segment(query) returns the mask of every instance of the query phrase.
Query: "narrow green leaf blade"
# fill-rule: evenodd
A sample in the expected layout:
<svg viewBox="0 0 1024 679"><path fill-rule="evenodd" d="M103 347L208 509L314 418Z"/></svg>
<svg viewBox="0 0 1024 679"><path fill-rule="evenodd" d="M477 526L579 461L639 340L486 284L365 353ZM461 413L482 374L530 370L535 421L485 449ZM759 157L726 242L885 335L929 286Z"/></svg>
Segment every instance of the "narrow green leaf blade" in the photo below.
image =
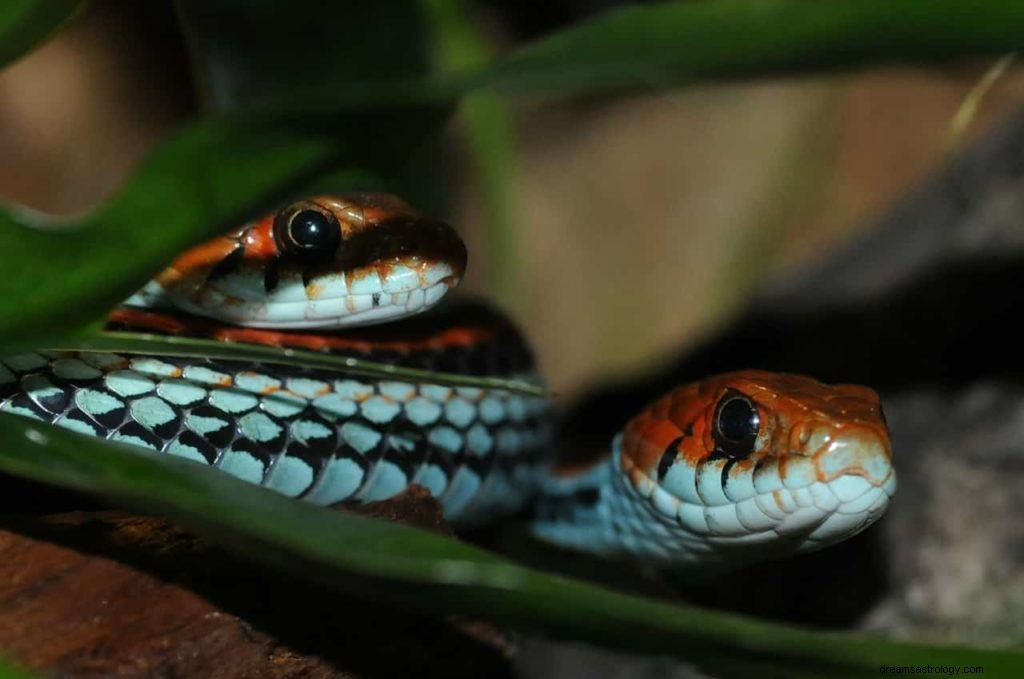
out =
<svg viewBox="0 0 1024 679"><path fill-rule="evenodd" d="M982 3L965 3L958 0L870 0L818 2L799 0L706 0L657 3L614 10L550 36L518 52L477 79L477 84L505 93L553 93L561 96L623 88L669 87L701 78L746 76L774 72L793 72L852 67L872 63L929 61L1018 50L1024 45L1024 8L1018 0L992 0Z"/></svg>
<svg viewBox="0 0 1024 679"><path fill-rule="evenodd" d="M549 396L546 389L538 384L511 378L487 377L410 368L354 358L306 350L244 343L129 332L97 332L76 337L72 343L53 345L50 349L60 351L96 351L163 356L196 356L238 361L259 361L265 363L328 370L363 377L503 390L538 396Z"/></svg>

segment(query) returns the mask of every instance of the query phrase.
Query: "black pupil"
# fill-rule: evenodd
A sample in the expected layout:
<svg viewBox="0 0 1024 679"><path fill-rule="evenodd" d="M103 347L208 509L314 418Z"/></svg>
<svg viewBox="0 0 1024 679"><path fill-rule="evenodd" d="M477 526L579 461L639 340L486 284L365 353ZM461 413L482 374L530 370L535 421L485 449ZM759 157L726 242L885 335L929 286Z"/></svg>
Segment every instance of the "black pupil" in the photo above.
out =
<svg viewBox="0 0 1024 679"><path fill-rule="evenodd" d="M329 231L331 225L326 217L322 213L312 210L303 210L296 214L290 222L289 231L292 241L304 250L316 250L331 242Z"/></svg>
<svg viewBox="0 0 1024 679"><path fill-rule="evenodd" d="M718 407L714 424L714 436L717 452L734 459L743 458L753 452L760 427L760 414L755 404L743 395L725 395Z"/></svg>
<svg viewBox="0 0 1024 679"><path fill-rule="evenodd" d="M759 423L757 413L750 402L742 398L735 398L724 404L720 411L718 421L718 428L724 438L730 441L740 442L757 437Z"/></svg>

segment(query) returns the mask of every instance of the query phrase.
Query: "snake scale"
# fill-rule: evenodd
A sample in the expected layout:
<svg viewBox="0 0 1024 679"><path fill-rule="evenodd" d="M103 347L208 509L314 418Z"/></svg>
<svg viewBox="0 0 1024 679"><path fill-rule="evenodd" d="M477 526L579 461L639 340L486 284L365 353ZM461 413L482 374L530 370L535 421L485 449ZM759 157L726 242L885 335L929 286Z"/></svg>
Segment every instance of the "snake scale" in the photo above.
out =
<svg viewBox="0 0 1024 679"><path fill-rule="evenodd" d="M884 512L896 487L888 435L878 396L867 387L823 384L806 377L747 370L716 376L678 388L637 412L600 458L583 465L557 462L550 404L546 398L505 389L362 377L317 369L201 357L183 358L112 353L33 351L0 361L0 410L196 462L293 497L322 505L385 500L418 483L438 499L454 526L472 525L532 506L531 530L541 539L576 550L670 566L749 562L827 546L863 530ZM307 349L430 371L540 382L529 351L512 323L482 305L435 305L463 278L466 248L450 226L423 217L399 199L383 194L354 194L301 200L187 251L109 316L108 328Z"/></svg>

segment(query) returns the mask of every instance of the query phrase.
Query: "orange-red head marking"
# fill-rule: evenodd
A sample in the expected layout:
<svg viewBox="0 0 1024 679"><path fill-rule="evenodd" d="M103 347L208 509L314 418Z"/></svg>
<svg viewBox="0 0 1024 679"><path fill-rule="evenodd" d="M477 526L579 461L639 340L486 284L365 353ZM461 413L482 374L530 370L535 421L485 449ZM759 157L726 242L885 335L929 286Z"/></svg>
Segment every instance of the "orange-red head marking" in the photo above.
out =
<svg viewBox="0 0 1024 679"><path fill-rule="evenodd" d="M236 230L202 244L180 255L143 293L197 314L240 325L275 328L339 327L380 323L428 309L461 280L466 264L466 249L456 233L446 224L422 218L403 201L385 194L355 194L340 196L323 196L299 201Z"/></svg>

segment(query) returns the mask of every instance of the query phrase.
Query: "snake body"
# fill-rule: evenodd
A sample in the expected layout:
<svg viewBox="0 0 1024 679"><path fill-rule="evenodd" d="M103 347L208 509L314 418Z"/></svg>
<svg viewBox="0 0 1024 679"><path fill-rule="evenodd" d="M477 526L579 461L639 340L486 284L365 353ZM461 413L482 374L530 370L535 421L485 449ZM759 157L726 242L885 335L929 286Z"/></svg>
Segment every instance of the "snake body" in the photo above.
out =
<svg viewBox="0 0 1024 679"><path fill-rule="evenodd" d="M541 539L580 550L671 565L750 561L825 546L861 531L883 513L895 488L888 436L877 395L866 387L821 384L809 378L756 371L737 372L682 386L634 415L604 455L586 465L559 464L553 456L552 409L546 398L503 389L357 376L315 369L199 357L181 358L110 353L37 351L4 358L0 364L0 410L207 465L276 491L322 505L390 499L416 483L440 500L447 518L457 525L475 524L533 505L532 529ZM419 316L460 281L467 261L464 246L448 225L422 218L404 202L378 193L305 199L186 252L109 317L110 328L308 349L430 371L538 381L530 353L512 324L480 305L457 306Z"/></svg>

